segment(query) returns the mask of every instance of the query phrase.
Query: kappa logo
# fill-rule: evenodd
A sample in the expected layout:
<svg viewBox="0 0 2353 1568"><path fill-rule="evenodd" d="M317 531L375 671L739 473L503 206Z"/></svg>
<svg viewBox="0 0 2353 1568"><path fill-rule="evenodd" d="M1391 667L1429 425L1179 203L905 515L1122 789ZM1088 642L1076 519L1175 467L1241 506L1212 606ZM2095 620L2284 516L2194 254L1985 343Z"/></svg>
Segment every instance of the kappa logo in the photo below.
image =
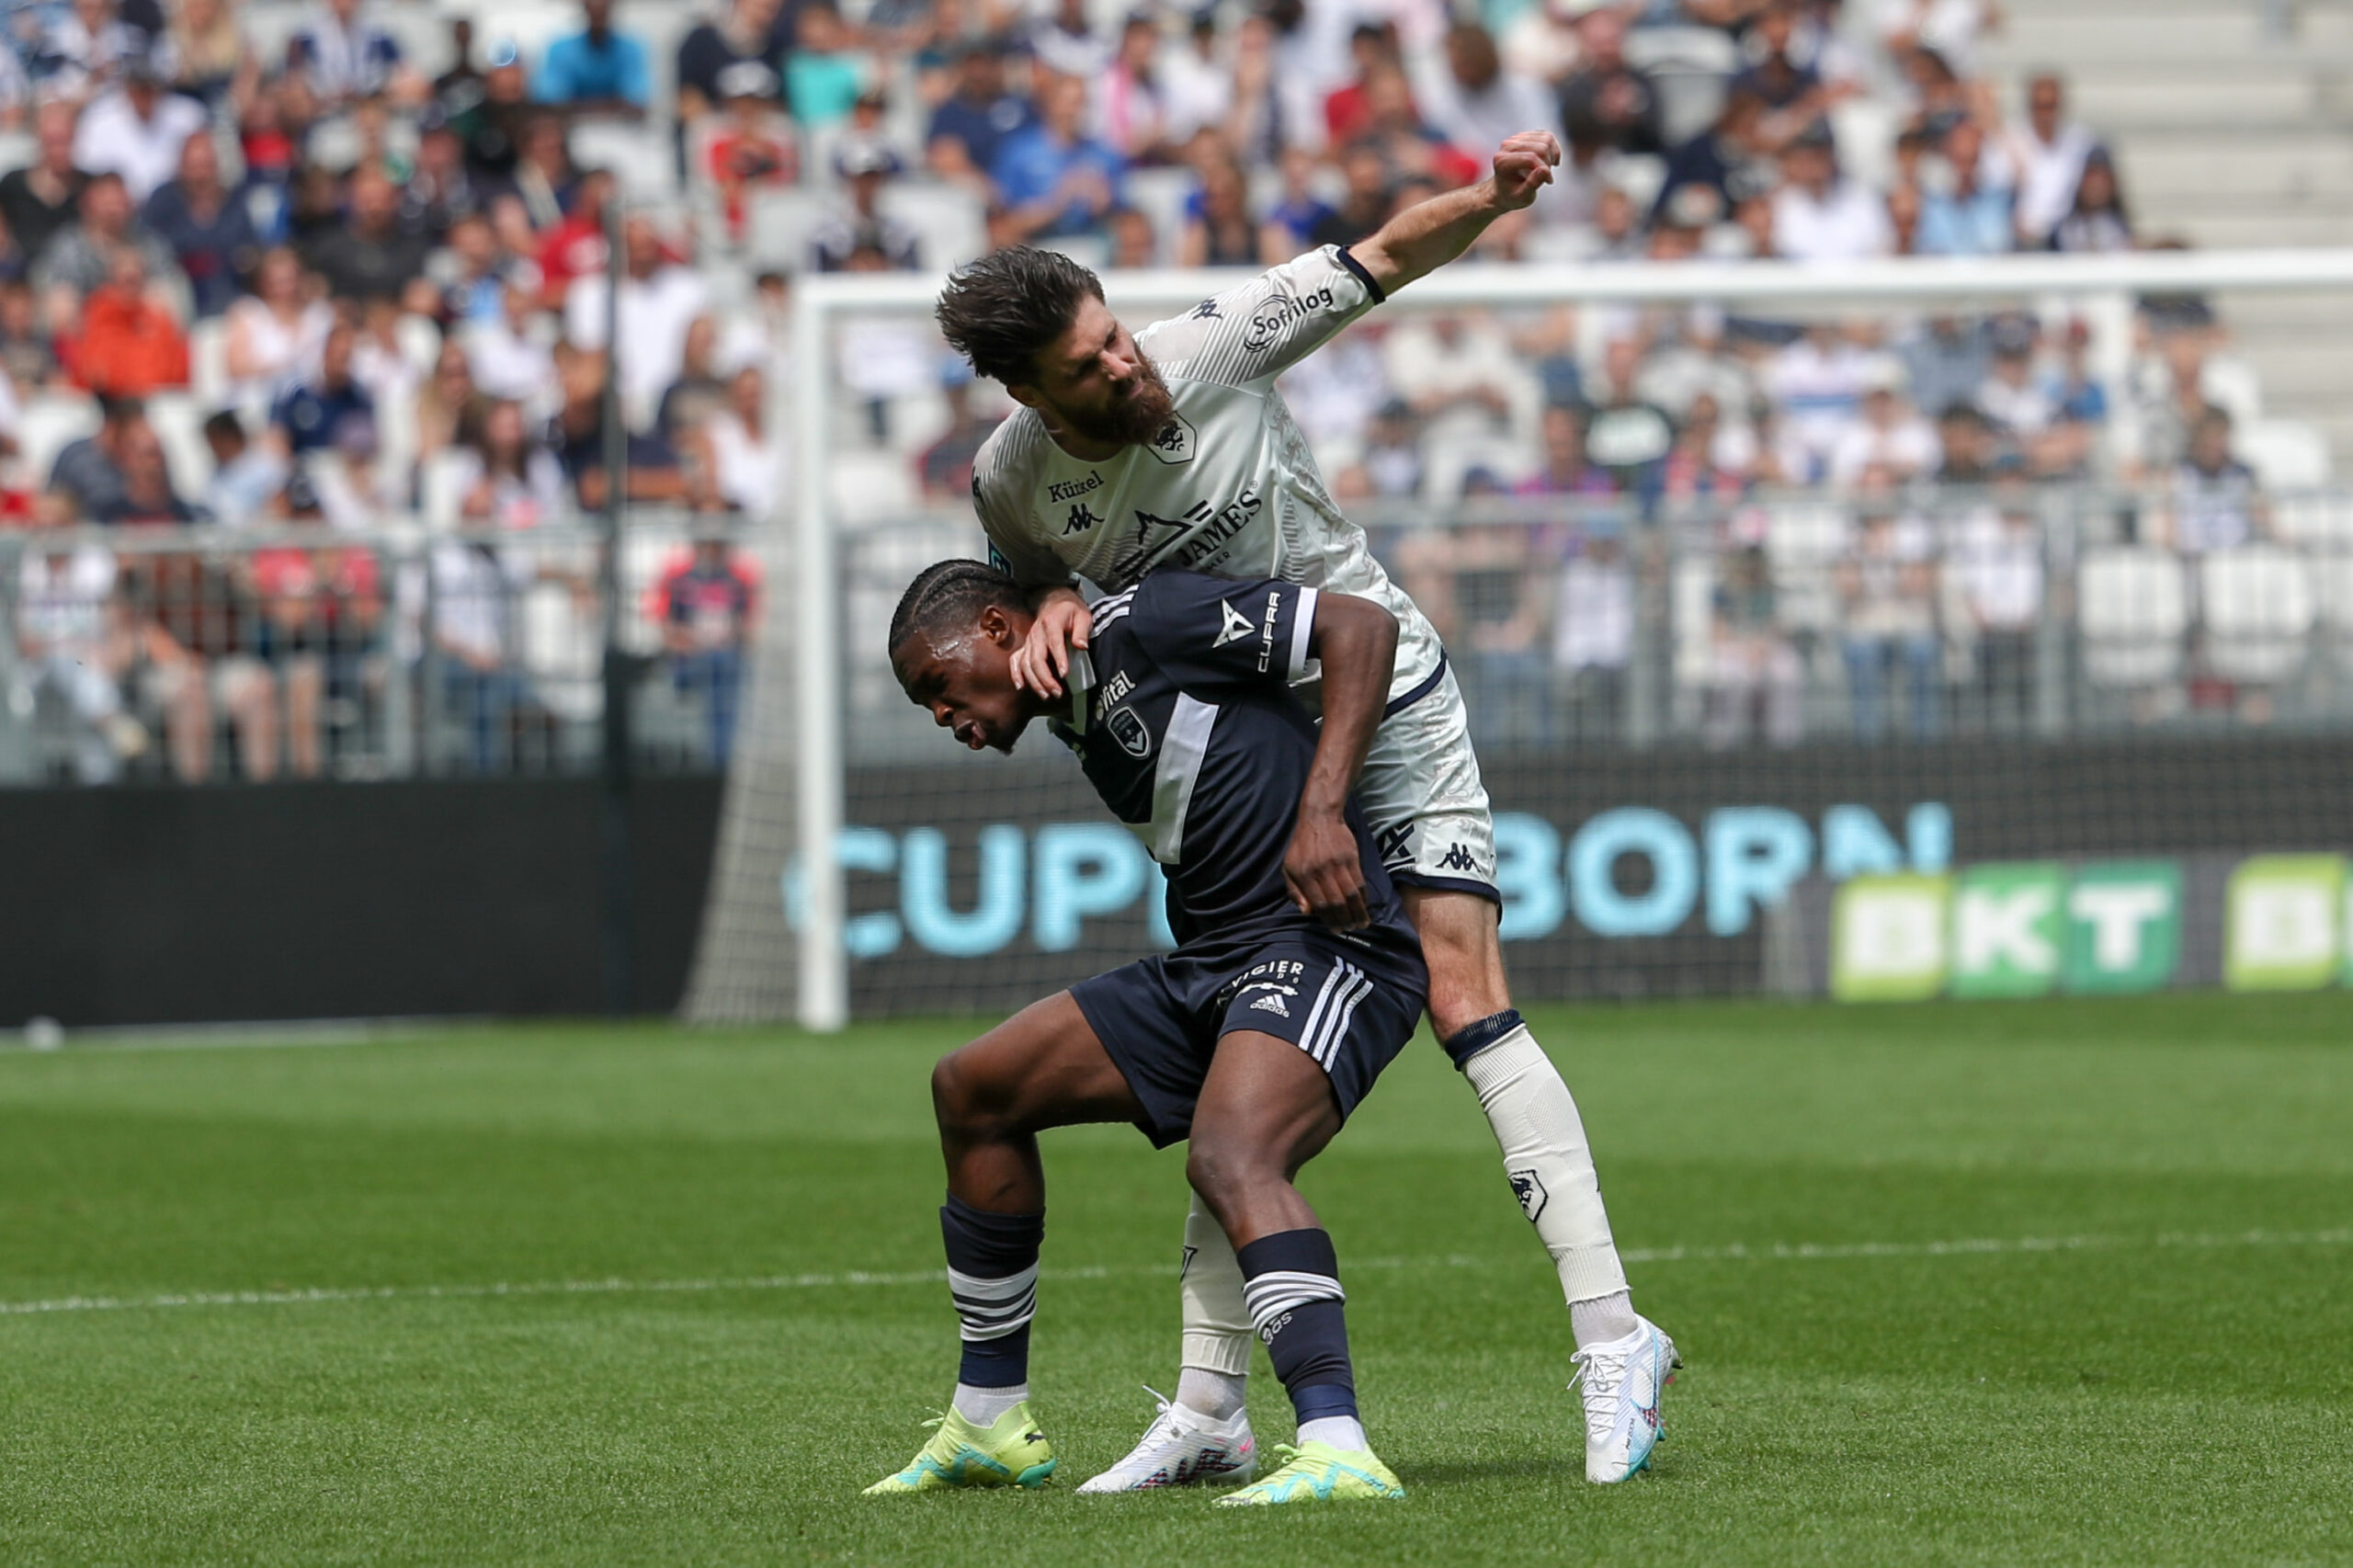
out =
<svg viewBox="0 0 2353 1568"><path fill-rule="evenodd" d="M1187 1244L1182 1247L1179 1276L1181 1280L1188 1276L1199 1251L1197 1246Z"/></svg>
<svg viewBox="0 0 2353 1568"><path fill-rule="evenodd" d="M1536 1170L1529 1168L1508 1170L1507 1176L1511 1187L1526 1216L1531 1223L1535 1222L1543 1211L1548 1201L1548 1195Z"/></svg>
<svg viewBox="0 0 2353 1568"><path fill-rule="evenodd" d="M1235 609L1229 601L1221 600L1223 622L1221 631L1212 643L1213 648L1221 648L1256 632L1257 629L1249 618Z"/></svg>
<svg viewBox="0 0 2353 1568"><path fill-rule="evenodd" d="M1474 875L1483 874L1477 860L1462 844L1455 843L1450 845L1448 853L1438 863L1441 869L1463 871Z"/></svg>
<svg viewBox="0 0 2353 1568"><path fill-rule="evenodd" d="M1147 449L1158 460L1170 465L1179 465L1190 461L1195 455L1197 437L1195 427L1180 415L1174 415L1148 442Z"/></svg>
<svg viewBox="0 0 2353 1568"><path fill-rule="evenodd" d="M1084 502L1072 504L1063 530L1064 537L1087 531L1105 520L1090 511Z"/></svg>
<svg viewBox="0 0 2353 1568"><path fill-rule="evenodd" d="M1198 320L1222 319L1215 298L1202 300L1191 312L1191 319Z"/></svg>
<svg viewBox="0 0 2353 1568"><path fill-rule="evenodd" d="M1290 1010L1281 994L1270 991L1250 1005L1252 1009L1269 1013L1287 1019L1290 1017Z"/></svg>

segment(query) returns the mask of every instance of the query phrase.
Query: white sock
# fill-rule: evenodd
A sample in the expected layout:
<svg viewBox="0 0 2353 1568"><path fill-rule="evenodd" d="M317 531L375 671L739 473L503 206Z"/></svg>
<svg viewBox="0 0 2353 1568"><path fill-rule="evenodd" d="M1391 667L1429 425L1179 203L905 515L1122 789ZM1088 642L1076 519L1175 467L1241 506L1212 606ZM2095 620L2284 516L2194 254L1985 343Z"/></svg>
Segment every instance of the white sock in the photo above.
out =
<svg viewBox="0 0 2353 1568"><path fill-rule="evenodd" d="M953 1405L958 1414L975 1426L984 1429L993 1426L1000 1417L1029 1396L1027 1382L1004 1388L977 1388L959 1382L954 1392Z"/></svg>
<svg viewBox="0 0 2353 1568"><path fill-rule="evenodd" d="M1343 1451L1358 1452L1369 1450L1369 1439L1359 1420L1354 1416L1333 1416L1311 1420L1298 1425L1297 1433L1299 1443L1324 1442Z"/></svg>
<svg viewBox="0 0 2353 1568"><path fill-rule="evenodd" d="M1245 1301L1241 1269L1229 1238L1196 1193L1186 1221L1180 1293L1183 1330L1180 1363L1188 1374L1196 1369L1242 1379L1248 1371L1255 1330ZM1181 1381L1178 1403L1200 1408L1185 1396Z"/></svg>
<svg viewBox="0 0 2353 1568"><path fill-rule="evenodd" d="M1228 1423L1245 1408L1246 1374L1229 1373L1211 1369L1187 1366L1181 1369L1174 1403L1218 1423Z"/></svg>
<svg viewBox="0 0 2353 1568"><path fill-rule="evenodd" d="M1599 1299L1570 1303L1574 1340L1578 1349L1625 1338L1634 1333L1640 1324L1631 1305L1631 1292L1622 1290Z"/></svg>
<svg viewBox="0 0 2353 1568"><path fill-rule="evenodd" d="M1496 1136L1513 1190L1553 1260L1567 1302L1593 1301L1627 1292L1628 1285L1613 1241L1579 1113L1566 1085L1524 1025L1472 1056L1462 1068Z"/></svg>

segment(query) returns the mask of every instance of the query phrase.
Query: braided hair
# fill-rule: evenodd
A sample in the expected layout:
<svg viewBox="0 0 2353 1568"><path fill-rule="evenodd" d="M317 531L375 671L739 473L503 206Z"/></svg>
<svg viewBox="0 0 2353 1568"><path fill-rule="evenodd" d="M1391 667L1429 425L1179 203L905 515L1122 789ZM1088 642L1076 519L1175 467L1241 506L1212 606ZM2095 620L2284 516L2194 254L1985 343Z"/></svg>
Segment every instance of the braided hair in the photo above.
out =
<svg viewBox="0 0 2353 1568"><path fill-rule="evenodd" d="M918 574L904 592L891 620L888 649L894 654L911 637L946 628L962 631L982 609L991 605L1016 611L1028 608L1028 595L1012 576L991 565L969 559L952 559L932 564Z"/></svg>

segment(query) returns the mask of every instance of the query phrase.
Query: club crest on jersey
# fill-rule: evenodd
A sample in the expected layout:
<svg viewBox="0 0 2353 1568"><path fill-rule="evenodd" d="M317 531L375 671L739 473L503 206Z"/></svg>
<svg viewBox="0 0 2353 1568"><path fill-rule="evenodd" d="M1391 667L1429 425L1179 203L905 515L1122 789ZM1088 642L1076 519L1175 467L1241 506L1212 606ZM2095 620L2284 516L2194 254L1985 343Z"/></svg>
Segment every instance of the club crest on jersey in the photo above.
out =
<svg viewBox="0 0 2353 1568"><path fill-rule="evenodd" d="M1173 415L1146 445L1146 449L1161 462L1173 466L1189 462L1195 455L1197 444L1197 431L1181 415Z"/></svg>
<svg viewBox="0 0 2353 1568"><path fill-rule="evenodd" d="M1249 617L1236 610L1230 601L1221 600L1223 623L1221 631L1212 644L1212 648L1222 648L1240 639L1252 635L1256 629Z"/></svg>
<svg viewBox="0 0 2353 1568"><path fill-rule="evenodd" d="M1140 759L1149 756L1152 744L1148 730L1142 720L1133 708L1123 706L1109 712L1104 719L1104 727L1128 755Z"/></svg>
<svg viewBox="0 0 2353 1568"><path fill-rule="evenodd" d="M1295 296L1277 290L1254 309L1243 344L1245 352L1259 353L1273 346L1286 327L1317 310L1334 306L1335 295L1329 287Z"/></svg>

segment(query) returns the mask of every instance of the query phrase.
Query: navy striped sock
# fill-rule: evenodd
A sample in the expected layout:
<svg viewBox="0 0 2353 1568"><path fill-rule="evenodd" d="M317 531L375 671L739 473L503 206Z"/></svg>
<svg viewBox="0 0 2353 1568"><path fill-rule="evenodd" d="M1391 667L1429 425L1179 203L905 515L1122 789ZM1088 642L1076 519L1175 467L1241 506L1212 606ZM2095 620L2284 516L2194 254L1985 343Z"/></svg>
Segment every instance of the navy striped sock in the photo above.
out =
<svg viewBox="0 0 2353 1568"><path fill-rule="evenodd" d="M1044 1214L1011 1215L990 1213L963 1203L950 1194L940 1214L951 1296L960 1318L962 1353L959 1382L980 1389L1013 1387L1026 1382L1030 1322L1034 1315L1038 1259L1043 1233Z"/></svg>
<svg viewBox="0 0 2353 1568"><path fill-rule="evenodd" d="M1238 1249L1245 1303L1277 1375L1290 1396L1299 1422L1358 1415L1343 1310L1345 1296L1336 1276L1336 1255L1327 1233L1318 1227L1272 1233Z"/></svg>

